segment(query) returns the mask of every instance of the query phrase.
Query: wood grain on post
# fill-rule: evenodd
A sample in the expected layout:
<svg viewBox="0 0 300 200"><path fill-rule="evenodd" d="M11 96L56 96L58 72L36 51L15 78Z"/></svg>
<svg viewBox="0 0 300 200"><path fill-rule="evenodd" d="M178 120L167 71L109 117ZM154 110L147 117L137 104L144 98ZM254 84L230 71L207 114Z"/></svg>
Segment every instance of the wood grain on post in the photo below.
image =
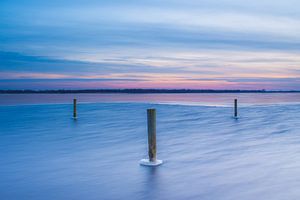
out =
<svg viewBox="0 0 300 200"><path fill-rule="evenodd" d="M156 110L154 109L147 109L147 116L148 134L148 154L149 158L140 160L140 165L153 167L161 165L163 162L162 160L158 160L156 156L156 150L157 152L156 145Z"/></svg>
<svg viewBox="0 0 300 200"><path fill-rule="evenodd" d="M73 118L77 118L77 100L75 99L73 99Z"/></svg>
<svg viewBox="0 0 300 200"><path fill-rule="evenodd" d="M237 99L235 99L234 102L234 117L238 118L237 117L238 113L237 106Z"/></svg>
<svg viewBox="0 0 300 200"><path fill-rule="evenodd" d="M154 109L148 109L147 112L148 131L148 149L149 161L152 162L156 162L156 110Z"/></svg>

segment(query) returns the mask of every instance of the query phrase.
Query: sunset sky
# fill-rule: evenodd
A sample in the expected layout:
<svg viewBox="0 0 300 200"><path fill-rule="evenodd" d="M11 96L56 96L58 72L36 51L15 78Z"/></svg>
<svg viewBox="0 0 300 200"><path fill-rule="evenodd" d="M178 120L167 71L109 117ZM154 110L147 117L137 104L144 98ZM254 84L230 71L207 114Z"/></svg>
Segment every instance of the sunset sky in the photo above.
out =
<svg viewBox="0 0 300 200"><path fill-rule="evenodd" d="M63 0L44 1L40 0L0 0L0 89L75 89L98 88L160 88L221 89L256 89L279 90L300 90L300 0L254 0L250 1L238 0L112 0L75 0L71 1Z"/></svg>

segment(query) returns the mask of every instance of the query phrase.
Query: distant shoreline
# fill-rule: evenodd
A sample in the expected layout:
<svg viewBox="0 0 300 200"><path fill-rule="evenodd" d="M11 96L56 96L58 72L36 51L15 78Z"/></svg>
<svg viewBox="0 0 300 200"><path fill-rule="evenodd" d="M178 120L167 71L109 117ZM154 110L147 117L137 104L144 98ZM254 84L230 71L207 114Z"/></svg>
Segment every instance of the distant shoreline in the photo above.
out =
<svg viewBox="0 0 300 200"><path fill-rule="evenodd" d="M180 94L185 93L300 93L300 91L293 90L291 91L283 91L259 90L204 90L198 89L200 90L192 89L94 89L72 90L64 90L60 89L62 90L0 90L0 94L65 94L84 93L88 93L92 94L99 93L119 93L140 94L145 94L160 93L165 94L176 93Z"/></svg>

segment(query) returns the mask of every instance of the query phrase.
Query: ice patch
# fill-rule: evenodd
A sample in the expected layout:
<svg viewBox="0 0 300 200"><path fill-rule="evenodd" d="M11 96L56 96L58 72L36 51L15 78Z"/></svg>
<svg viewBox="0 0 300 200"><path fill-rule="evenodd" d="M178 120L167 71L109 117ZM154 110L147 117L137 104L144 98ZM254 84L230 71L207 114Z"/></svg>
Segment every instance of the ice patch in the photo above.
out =
<svg viewBox="0 0 300 200"><path fill-rule="evenodd" d="M164 162L161 160L157 160L153 162L149 161L149 159L143 159L139 161L140 165L145 166L158 166L162 164Z"/></svg>

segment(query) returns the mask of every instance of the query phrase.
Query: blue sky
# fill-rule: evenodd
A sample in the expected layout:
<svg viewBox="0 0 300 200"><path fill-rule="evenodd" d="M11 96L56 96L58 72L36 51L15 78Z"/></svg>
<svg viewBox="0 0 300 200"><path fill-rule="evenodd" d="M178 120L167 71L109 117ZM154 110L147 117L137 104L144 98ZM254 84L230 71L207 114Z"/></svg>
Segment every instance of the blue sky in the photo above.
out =
<svg viewBox="0 0 300 200"><path fill-rule="evenodd" d="M149 1L135 0L119 1L90 1L76 0L72 1L60 0L43 1L33 0L22 1L18 0L1 0L0 8L0 89L53 89L114 88L186 88L209 89L259 89L282 90L300 90L300 2L295 0L259 0L247 1L235 0L210 0L187 1L171 0L159 1L155 0Z"/></svg>

